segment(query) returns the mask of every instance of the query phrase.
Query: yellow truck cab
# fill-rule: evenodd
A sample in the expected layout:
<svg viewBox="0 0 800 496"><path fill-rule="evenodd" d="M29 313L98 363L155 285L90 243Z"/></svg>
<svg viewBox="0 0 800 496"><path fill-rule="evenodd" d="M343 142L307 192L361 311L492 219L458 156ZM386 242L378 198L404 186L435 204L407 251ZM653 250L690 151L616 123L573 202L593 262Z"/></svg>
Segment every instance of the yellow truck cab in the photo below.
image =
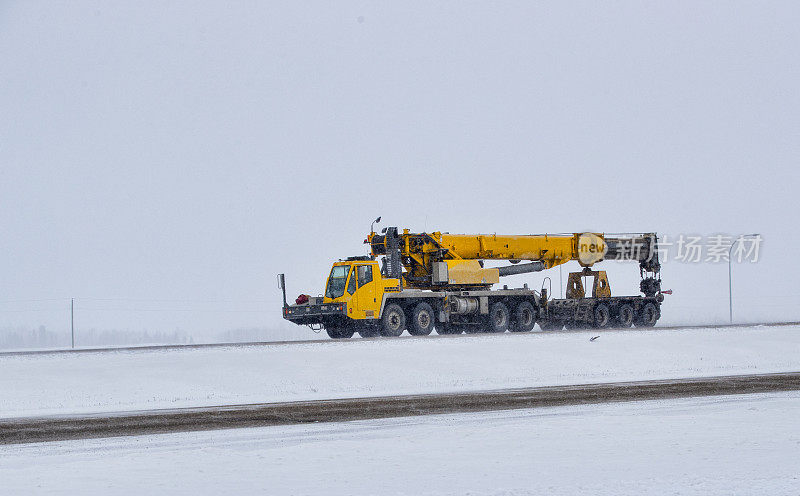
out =
<svg viewBox="0 0 800 496"><path fill-rule="evenodd" d="M377 319L382 301L384 282L377 262L364 256L368 260L347 260L334 263L326 284L326 289L322 303L346 303L347 316L352 319ZM394 280L396 286L398 280Z"/></svg>
<svg viewBox="0 0 800 496"><path fill-rule="evenodd" d="M379 322L386 292L400 292L400 279L383 277L378 262L371 257L362 257L352 257L334 263L326 282L324 295L320 298L308 297L308 301L293 305L284 305L284 317L296 323L309 325L320 324L326 329L331 337L351 337L356 330L362 335L375 336L380 335ZM353 326L354 322L360 323L359 327Z"/></svg>

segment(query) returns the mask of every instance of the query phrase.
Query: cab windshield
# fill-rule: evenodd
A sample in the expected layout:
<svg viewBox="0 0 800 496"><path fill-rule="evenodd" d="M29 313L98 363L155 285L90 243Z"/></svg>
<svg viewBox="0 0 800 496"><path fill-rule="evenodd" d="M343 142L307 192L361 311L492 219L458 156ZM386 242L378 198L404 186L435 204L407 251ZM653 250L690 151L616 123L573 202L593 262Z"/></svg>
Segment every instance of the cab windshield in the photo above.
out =
<svg viewBox="0 0 800 496"><path fill-rule="evenodd" d="M331 298L336 298L341 297L344 293L346 286L347 277L351 267L347 265L341 265L339 266L334 266L331 272L325 294L326 297Z"/></svg>

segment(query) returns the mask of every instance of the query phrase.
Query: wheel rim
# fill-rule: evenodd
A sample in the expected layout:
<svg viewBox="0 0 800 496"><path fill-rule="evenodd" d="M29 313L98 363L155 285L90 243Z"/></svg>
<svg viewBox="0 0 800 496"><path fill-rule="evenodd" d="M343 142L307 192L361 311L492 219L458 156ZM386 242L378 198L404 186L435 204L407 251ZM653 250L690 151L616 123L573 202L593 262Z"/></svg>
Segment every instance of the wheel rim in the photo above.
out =
<svg viewBox="0 0 800 496"><path fill-rule="evenodd" d="M633 310L629 307L623 307L620 312L620 319L623 324L629 324L633 319Z"/></svg>
<svg viewBox="0 0 800 496"><path fill-rule="evenodd" d="M394 331L398 330L400 326L400 317L397 313L393 313L390 315L389 322L389 327Z"/></svg>
<svg viewBox="0 0 800 496"><path fill-rule="evenodd" d="M430 325L431 320L430 315L426 312L420 312L417 318L417 320L418 324L421 329L427 329Z"/></svg>
<svg viewBox="0 0 800 496"><path fill-rule="evenodd" d="M503 311L498 310L497 312L496 310L494 317L494 321L495 327L499 328L505 325L506 323L506 317Z"/></svg>
<svg viewBox="0 0 800 496"><path fill-rule="evenodd" d="M608 311L603 307L599 307L595 314L596 323L598 327L603 327L607 325L609 320L609 316Z"/></svg>
<svg viewBox="0 0 800 496"><path fill-rule="evenodd" d="M522 317L520 320L522 325L526 326L526 327L530 325L533 319L533 315L531 311L529 309L525 308L521 313L521 317Z"/></svg>

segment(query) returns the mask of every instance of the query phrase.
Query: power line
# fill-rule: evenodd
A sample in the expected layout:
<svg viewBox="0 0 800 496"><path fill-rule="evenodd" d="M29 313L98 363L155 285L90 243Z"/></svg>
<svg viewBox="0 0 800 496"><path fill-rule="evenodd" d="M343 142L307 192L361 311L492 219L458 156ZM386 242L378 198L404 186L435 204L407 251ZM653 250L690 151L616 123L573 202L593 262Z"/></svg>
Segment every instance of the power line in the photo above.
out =
<svg viewBox="0 0 800 496"><path fill-rule="evenodd" d="M80 301L118 301L122 302L126 301L135 302L196 303L269 303L274 301L270 299L180 299L164 299L142 298L106 298L84 297L77 297L73 300ZM0 303L18 303L33 302L56 301L69 301L73 298L40 298L38 299L18 299L0 300Z"/></svg>
<svg viewBox="0 0 800 496"><path fill-rule="evenodd" d="M45 298L41 299L29 299L7 300L0 300L0 303L13 303L32 302L55 301L69 301L71 298Z"/></svg>
<svg viewBox="0 0 800 496"><path fill-rule="evenodd" d="M221 299L154 299L132 298L105 298L81 297L74 300L97 301L119 301L142 302L161 302L184 303L268 303L274 300L257 299L247 300Z"/></svg>
<svg viewBox="0 0 800 496"><path fill-rule="evenodd" d="M196 309L164 309L142 308L95 308L82 306L78 308L82 311L122 311L145 312L226 312L234 313L261 312L267 312L272 311L269 309L226 309L206 309L202 308Z"/></svg>

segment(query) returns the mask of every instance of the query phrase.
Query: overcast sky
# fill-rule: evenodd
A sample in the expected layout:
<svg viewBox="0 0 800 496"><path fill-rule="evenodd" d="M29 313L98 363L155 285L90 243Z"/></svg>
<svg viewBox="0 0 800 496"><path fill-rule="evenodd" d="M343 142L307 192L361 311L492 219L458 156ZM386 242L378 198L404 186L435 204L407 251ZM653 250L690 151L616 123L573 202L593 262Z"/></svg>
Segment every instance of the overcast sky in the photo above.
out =
<svg viewBox="0 0 800 496"><path fill-rule="evenodd" d="M800 141L800 5L796 2L276 2L76 2L0 2L0 301L0 326L68 324L8 300L79 298L234 301L235 309L205 314L177 305L182 314L132 312L112 302L93 314L84 300L81 325L112 328L220 329L247 325L291 329L281 320L275 274L286 271L290 293L320 293L333 259L366 252L362 242L374 217L413 230L502 233L652 231L674 234L761 233L764 239L760 263L733 267L740 318L800 318L796 260ZM727 264L671 264L664 268L664 284L677 292L664 306L665 320L684 321L690 309L699 318L727 318ZM619 293L637 292L638 267L616 265L612 270L612 289ZM541 286L543 273L511 280ZM37 309L64 308L59 302L43 302Z"/></svg>

